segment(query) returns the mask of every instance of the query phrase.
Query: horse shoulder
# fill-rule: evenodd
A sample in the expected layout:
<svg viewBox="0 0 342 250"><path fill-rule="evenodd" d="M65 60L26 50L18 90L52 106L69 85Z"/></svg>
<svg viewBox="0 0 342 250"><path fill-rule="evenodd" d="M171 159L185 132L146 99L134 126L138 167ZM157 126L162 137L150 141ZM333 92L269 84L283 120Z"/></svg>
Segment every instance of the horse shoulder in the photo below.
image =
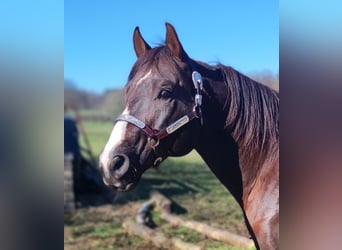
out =
<svg viewBox="0 0 342 250"><path fill-rule="evenodd" d="M244 197L244 206L246 213L248 219L259 242L260 245L265 247L260 249L275 249L279 244L279 184L279 166L278 162L275 162L262 170L261 175L256 181L249 194Z"/></svg>

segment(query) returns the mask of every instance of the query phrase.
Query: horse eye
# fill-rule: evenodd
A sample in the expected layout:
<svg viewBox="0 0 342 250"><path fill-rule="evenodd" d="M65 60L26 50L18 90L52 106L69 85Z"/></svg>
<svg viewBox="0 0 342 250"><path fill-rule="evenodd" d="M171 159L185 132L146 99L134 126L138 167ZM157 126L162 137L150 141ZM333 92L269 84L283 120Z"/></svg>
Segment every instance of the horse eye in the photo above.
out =
<svg viewBox="0 0 342 250"><path fill-rule="evenodd" d="M169 90L165 90L165 89L161 91L159 95L159 98L166 99L168 99L172 97L172 92Z"/></svg>

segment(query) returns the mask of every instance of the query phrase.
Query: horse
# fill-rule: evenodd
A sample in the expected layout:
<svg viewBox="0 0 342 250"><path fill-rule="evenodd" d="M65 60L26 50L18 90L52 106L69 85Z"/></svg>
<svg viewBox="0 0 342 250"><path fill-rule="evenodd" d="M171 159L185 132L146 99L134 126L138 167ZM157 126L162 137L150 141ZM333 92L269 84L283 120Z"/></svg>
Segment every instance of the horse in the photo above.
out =
<svg viewBox="0 0 342 250"><path fill-rule="evenodd" d="M218 179L234 197L242 210L247 228L258 250L279 249L279 94L274 90L249 78L231 67L221 64L211 65L190 58L181 44L175 29L171 24L166 23L166 43L153 48L145 41L137 26L133 33L133 43L137 60L133 66L124 89L125 97L125 109L116 119L109 139L99 157L99 165L104 183L119 191L128 191L134 188L147 168L156 167L169 156L182 156L195 149Z"/></svg>

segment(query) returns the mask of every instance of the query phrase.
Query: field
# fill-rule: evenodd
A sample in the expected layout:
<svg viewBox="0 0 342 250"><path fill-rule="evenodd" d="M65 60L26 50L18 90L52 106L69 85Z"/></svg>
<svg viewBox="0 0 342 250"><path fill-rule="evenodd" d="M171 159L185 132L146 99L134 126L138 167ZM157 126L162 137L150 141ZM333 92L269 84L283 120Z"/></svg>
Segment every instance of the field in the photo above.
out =
<svg viewBox="0 0 342 250"><path fill-rule="evenodd" d="M162 164L158 170L148 170L134 190L128 193L117 193L113 198L113 202L104 202L98 197L87 197L91 199L101 201L92 206L79 204L79 208L73 216L65 217L64 224L64 242L66 250L77 249L100 249L104 250L125 249L152 249L161 249L154 246L140 237L128 235L122 228L122 223L125 218L134 218L139 207L145 201L149 199L150 190L157 190L168 197L174 202L173 212L185 218L207 223L212 226L249 236L243 222L242 214L236 202L228 192L213 175L197 153L193 151L189 155L179 158L169 158ZM206 249L214 249L218 250L229 249L239 249L220 242L209 239L194 231L181 227L172 226L160 218L157 211L153 211L153 216L157 229L172 237L177 237L187 242L194 243ZM111 122L103 122L87 121L83 123L88 136L93 153L97 157L107 140L113 125ZM84 145L84 140L80 138L81 145Z"/></svg>

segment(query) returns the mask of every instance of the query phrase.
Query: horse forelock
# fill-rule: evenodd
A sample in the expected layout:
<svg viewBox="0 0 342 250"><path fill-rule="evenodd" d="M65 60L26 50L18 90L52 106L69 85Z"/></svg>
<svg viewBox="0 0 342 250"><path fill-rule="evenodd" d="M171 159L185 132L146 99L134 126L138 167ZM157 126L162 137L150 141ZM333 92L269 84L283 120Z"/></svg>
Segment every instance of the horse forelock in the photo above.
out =
<svg viewBox="0 0 342 250"><path fill-rule="evenodd" d="M141 74L145 74L152 69L154 71L162 74L165 69L175 74L178 69L177 61L170 51L167 46L161 45L150 50L140 57L133 66L128 78L129 81Z"/></svg>

